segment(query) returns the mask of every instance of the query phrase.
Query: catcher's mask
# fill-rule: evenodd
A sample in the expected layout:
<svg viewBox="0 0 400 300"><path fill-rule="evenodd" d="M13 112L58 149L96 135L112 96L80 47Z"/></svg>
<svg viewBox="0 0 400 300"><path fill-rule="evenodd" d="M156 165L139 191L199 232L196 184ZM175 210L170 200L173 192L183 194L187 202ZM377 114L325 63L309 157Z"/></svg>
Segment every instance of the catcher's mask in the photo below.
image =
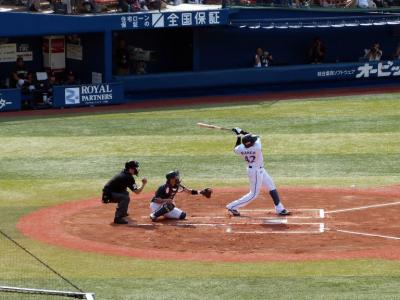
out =
<svg viewBox="0 0 400 300"><path fill-rule="evenodd" d="M180 178L179 171L177 170L173 170L175 171L170 171L170 172L166 174L167 183L170 184L173 179L176 179L175 184L172 186L176 186L180 184Z"/></svg>
<svg viewBox="0 0 400 300"><path fill-rule="evenodd" d="M242 144L247 148L248 148L254 145L255 141L256 142L258 138L258 136L250 134L246 134L242 139Z"/></svg>
<svg viewBox="0 0 400 300"><path fill-rule="evenodd" d="M129 161L125 163L125 170L134 169L134 175L138 175L139 173L139 162L137 161Z"/></svg>

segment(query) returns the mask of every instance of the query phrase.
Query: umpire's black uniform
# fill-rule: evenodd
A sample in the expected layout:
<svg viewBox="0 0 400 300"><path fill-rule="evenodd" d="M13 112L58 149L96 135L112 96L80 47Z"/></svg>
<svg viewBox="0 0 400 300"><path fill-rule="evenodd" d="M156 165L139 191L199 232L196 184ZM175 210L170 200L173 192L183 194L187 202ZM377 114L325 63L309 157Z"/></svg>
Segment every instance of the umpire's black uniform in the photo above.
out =
<svg viewBox="0 0 400 300"><path fill-rule="evenodd" d="M132 191L136 191L138 188L135 182L133 175L129 172L129 168L133 167L137 170L139 166L137 162L135 162L137 165L133 166L126 164L125 169L115 176L104 186L103 191L103 202L108 203L108 202L119 203L116 209L114 223L121 224L125 224L128 222L123 219L127 215L130 199L127 189L128 188Z"/></svg>

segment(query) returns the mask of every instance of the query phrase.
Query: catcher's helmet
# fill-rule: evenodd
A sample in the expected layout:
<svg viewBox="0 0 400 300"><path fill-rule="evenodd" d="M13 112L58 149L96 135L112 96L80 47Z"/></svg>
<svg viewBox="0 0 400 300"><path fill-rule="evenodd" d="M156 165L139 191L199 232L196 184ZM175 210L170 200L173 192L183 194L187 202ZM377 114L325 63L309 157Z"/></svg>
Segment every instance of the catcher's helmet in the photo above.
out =
<svg viewBox="0 0 400 300"><path fill-rule="evenodd" d="M175 178L179 178L179 171L177 170L173 170L175 171L170 171L170 172L166 174L166 179L169 180Z"/></svg>
<svg viewBox="0 0 400 300"><path fill-rule="evenodd" d="M250 134L246 134L242 139L242 144L247 148L248 148L254 145L255 141L256 142L258 138L258 136Z"/></svg>

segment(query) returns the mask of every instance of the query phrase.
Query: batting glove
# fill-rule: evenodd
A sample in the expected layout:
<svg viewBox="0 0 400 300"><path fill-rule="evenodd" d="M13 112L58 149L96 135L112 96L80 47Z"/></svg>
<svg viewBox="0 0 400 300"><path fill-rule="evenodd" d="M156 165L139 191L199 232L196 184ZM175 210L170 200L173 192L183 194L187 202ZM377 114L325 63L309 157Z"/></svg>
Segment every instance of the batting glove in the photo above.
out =
<svg viewBox="0 0 400 300"><path fill-rule="evenodd" d="M236 128L232 128L232 130L236 135L240 135L242 133L242 129L238 128L240 127L234 127Z"/></svg>

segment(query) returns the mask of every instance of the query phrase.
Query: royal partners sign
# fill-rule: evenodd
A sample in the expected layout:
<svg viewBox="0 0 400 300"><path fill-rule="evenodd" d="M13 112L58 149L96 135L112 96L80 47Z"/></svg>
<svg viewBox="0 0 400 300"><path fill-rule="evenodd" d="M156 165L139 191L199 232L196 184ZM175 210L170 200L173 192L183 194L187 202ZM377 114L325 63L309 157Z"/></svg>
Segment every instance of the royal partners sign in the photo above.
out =
<svg viewBox="0 0 400 300"><path fill-rule="evenodd" d="M76 86L63 86L55 87L54 92L54 107L86 106L103 105L116 104L125 103L123 92L123 88L122 84L118 83L103 83L101 84L92 84Z"/></svg>

